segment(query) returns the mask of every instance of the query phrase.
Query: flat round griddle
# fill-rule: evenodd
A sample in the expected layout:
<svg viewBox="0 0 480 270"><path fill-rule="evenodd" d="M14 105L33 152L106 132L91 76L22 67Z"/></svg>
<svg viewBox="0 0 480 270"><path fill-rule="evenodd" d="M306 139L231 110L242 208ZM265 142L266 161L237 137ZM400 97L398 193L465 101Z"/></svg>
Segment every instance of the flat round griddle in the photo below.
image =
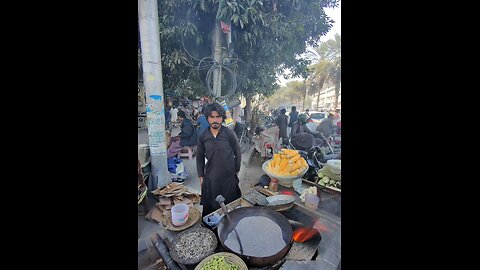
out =
<svg viewBox="0 0 480 270"><path fill-rule="evenodd" d="M252 206L254 207L244 207L235 209L229 212L230 219L233 221L230 223L227 218L222 218L218 226L218 234L221 245L227 250L244 259L247 265L258 267L272 265L285 256L291 246L293 239L293 232L292 227L287 218L274 210L264 207ZM229 249L224 243L229 234L242 218L249 217L254 217L256 216L265 217L270 219L276 223L281 228L283 240L287 243L285 247L275 254L270 256L264 257L245 256Z"/></svg>

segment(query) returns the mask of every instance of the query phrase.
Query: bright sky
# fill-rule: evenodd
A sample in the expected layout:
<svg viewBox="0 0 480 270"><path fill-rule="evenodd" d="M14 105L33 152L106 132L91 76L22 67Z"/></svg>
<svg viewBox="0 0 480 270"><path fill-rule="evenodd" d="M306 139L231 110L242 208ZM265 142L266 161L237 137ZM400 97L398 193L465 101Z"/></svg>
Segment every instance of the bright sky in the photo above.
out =
<svg viewBox="0 0 480 270"><path fill-rule="evenodd" d="M335 33L337 33L341 35L341 0L338 7L336 8L326 8L325 11L328 17L330 17L334 22L332 27L326 36L322 36L319 40L324 41L331 39L333 39Z"/></svg>
<svg viewBox="0 0 480 270"><path fill-rule="evenodd" d="M334 22L332 27L328 33L320 38L320 41L326 41L334 38L334 34L337 33L341 35L341 0L338 7L336 8L326 8L325 11L328 17L330 17ZM282 75L278 77L280 85L285 86L287 82L297 80L301 80L297 78L289 80L285 80Z"/></svg>

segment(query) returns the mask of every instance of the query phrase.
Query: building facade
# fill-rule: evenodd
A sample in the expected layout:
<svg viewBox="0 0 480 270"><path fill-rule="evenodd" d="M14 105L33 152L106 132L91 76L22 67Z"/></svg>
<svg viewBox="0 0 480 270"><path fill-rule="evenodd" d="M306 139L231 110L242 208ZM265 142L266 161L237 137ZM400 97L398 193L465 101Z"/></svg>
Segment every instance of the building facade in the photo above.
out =
<svg viewBox="0 0 480 270"><path fill-rule="evenodd" d="M318 100L318 109L334 109L335 101L335 89L333 86L329 86L324 89L320 92L320 96ZM315 94L311 96L312 100L312 106L310 107L317 109L317 103L318 93ZM338 104L337 108L341 110L341 87L340 90L338 98Z"/></svg>

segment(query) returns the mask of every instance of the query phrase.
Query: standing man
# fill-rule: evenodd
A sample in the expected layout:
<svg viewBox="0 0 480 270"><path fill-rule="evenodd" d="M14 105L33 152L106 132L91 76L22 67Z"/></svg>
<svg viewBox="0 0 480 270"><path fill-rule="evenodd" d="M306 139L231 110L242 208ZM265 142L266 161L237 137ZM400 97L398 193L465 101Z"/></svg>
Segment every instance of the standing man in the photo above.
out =
<svg viewBox="0 0 480 270"><path fill-rule="evenodd" d="M202 113L198 116L197 121L197 133L199 137L209 126L210 126L208 121L204 113L205 111L205 107L202 108Z"/></svg>
<svg viewBox="0 0 480 270"><path fill-rule="evenodd" d="M307 109L305 110L305 114L306 114L308 118L310 118L309 109Z"/></svg>
<svg viewBox="0 0 480 270"><path fill-rule="evenodd" d="M287 126L288 124L288 117L286 114L286 109L284 108L283 107L280 111L280 113L275 120L275 124L279 127L279 140L282 139L282 144L288 144Z"/></svg>
<svg viewBox="0 0 480 270"><path fill-rule="evenodd" d="M289 114L289 118L290 118L288 126L289 127L288 131L288 135L290 134L291 130L291 129L293 125L297 120L298 116L298 112L296 110L296 106L292 106L291 108L291 112Z"/></svg>
<svg viewBox="0 0 480 270"><path fill-rule="evenodd" d="M221 207L214 199L219 195L225 196L225 205L241 197L241 192L239 186L239 180L237 176L241 165L241 152L237 138L233 130L226 127L222 126L222 122L226 120L226 115L225 111L221 105L217 103L213 103L204 107L204 113L210 126L199 136L197 147L197 171L201 186L201 204L203 205L202 218Z"/></svg>
<svg viewBox="0 0 480 270"><path fill-rule="evenodd" d="M289 125L287 126L291 127L293 126L293 122L294 124L297 120L298 116L298 112L296 110L296 106L292 106L291 108L291 112L289 113L290 119Z"/></svg>

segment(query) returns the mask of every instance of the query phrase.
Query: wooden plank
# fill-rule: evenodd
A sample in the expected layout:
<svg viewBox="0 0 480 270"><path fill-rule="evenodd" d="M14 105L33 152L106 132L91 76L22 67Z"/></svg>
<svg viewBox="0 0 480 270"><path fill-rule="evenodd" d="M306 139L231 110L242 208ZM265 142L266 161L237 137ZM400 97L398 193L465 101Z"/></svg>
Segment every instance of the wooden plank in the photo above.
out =
<svg viewBox="0 0 480 270"><path fill-rule="evenodd" d="M302 179L303 182L310 185L315 186L325 192L333 194L341 194L341 190L340 189L328 187L319 185L318 183L312 182L305 179Z"/></svg>
<svg viewBox="0 0 480 270"><path fill-rule="evenodd" d="M314 182L312 182L302 178L302 180L303 182L313 186L317 186L315 187L322 189L325 188L320 185Z"/></svg>

